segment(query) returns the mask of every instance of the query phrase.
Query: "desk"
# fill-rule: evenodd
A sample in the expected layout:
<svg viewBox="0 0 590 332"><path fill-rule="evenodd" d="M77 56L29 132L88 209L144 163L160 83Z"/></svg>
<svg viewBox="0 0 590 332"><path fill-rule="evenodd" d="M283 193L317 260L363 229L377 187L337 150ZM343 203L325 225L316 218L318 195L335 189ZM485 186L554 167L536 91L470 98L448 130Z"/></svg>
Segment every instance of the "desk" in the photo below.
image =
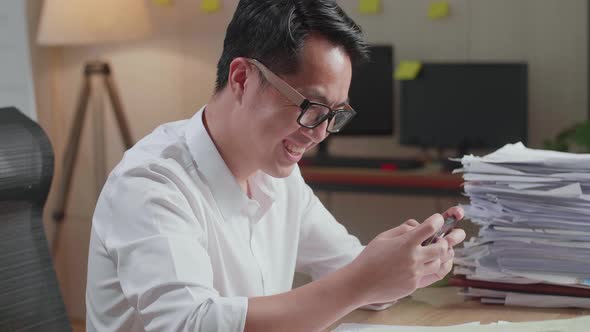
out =
<svg viewBox="0 0 590 332"><path fill-rule="evenodd" d="M572 318L577 316L590 315L590 309L554 309L514 307L499 305L484 305L475 301L467 300L461 296L457 295L457 288L451 287L442 288L429 288L418 290L410 297L401 300L395 305L383 311L377 312L362 310L356 310L341 319L330 327L328 331L332 330L343 323L353 323L422 326L444 326L460 324L475 321L479 321L483 324L495 322L502 320L515 322L532 321Z"/></svg>
<svg viewBox="0 0 590 332"><path fill-rule="evenodd" d="M571 318L584 315L590 315L590 309L550 309L515 307L507 307L500 305L483 305L475 301L466 300L461 296L457 295L457 288L451 287L427 288L416 291L411 298L402 299L395 305L383 311L356 310L341 319L329 327L327 331L331 331L343 323L352 323L421 326L438 326L455 325L475 321L479 321L483 324L496 322L500 320L516 322L561 319ZM85 332L85 327L84 321L73 321L73 332Z"/></svg>
<svg viewBox="0 0 590 332"><path fill-rule="evenodd" d="M375 169L336 168L301 166L301 172L307 184L315 190L327 191L366 192L397 194L412 194L442 196L459 196L461 192L461 186L463 182L461 174L442 173L438 168L427 168L416 170L403 170L391 171Z"/></svg>

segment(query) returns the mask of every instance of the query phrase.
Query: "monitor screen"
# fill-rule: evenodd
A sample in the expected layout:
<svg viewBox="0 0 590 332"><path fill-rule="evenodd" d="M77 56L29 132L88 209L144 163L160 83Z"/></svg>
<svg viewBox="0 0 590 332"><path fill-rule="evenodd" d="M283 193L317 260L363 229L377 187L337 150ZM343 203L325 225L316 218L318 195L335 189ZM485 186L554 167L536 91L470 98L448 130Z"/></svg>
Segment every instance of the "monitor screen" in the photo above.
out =
<svg viewBox="0 0 590 332"><path fill-rule="evenodd" d="M505 144L520 141L527 143L527 112L528 106L527 65L522 63L424 63L422 69L417 78L413 80L401 81L400 88L400 144L428 147L495 148Z"/></svg>
<svg viewBox="0 0 590 332"><path fill-rule="evenodd" d="M337 135L393 135L393 101L393 48L391 45L385 46L380 46L374 45L370 47L370 62L353 67L351 86L349 92L350 104L357 112L355 118Z"/></svg>

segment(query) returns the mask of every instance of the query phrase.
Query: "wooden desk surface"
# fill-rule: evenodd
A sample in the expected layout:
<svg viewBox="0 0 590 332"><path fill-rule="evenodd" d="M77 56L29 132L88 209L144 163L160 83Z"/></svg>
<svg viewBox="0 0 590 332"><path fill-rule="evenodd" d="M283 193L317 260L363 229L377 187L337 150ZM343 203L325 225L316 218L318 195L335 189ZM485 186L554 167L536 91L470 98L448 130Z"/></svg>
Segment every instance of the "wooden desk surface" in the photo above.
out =
<svg viewBox="0 0 590 332"><path fill-rule="evenodd" d="M383 311L377 312L365 310L357 310L344 317L330 327L329 332L343 323L354 323L415 326L446 326L478 321L484 324L500 321L510 321L514 322L547 320L571 318L584 315L590 315L590 309L554 309L514 307L499 305L483 305L476 301L467 300L457 294L457 288L451 287L429 288L419 290L413 294L411 298L402 299L395 305Z"/></svg>
<svg viewBox="0 0 590 332"><path fill-rule="evenodd" d="M461 296L457 295L457 288L451 287L442 288L427 288L416 291L411 298L402 299L395 305L383 311L356 310L333 324L327 331L331 331L343 323L352 323L421 326L446 326L478 321L484 324L502 321L522 322L527 321L536 321L571 318L584 315L590 315L590 309L552 309L517 307L511 307L500 305L484 305L474 301L466 300ZM85 327L83 321L72 321L74 332L85 332Z"/></svg>

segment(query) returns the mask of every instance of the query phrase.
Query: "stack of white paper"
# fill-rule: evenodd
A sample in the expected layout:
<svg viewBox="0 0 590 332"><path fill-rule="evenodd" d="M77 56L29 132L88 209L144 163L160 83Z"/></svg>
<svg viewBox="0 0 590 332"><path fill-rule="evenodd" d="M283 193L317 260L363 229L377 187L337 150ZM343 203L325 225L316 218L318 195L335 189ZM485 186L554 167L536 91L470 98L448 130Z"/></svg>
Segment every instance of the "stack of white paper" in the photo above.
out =
<svg viewBox="0 0 590 332"><path fill-rule="evenodd" d="M463 173L465 194L470 198L470 205L464 206L466 217L481 226L479 236L465 243L465 248L457 250L455 275L465 275L467 279L516 284L539 283L566 285L573 287L587 287L590 283L590 154L576 154L530 149L519 143L507 145L486 157L465 156L461 160L463 168L454 171ZM466 289L464 294L478 296L477 290ZM572 306L581 306L572 300Z"/></svg>

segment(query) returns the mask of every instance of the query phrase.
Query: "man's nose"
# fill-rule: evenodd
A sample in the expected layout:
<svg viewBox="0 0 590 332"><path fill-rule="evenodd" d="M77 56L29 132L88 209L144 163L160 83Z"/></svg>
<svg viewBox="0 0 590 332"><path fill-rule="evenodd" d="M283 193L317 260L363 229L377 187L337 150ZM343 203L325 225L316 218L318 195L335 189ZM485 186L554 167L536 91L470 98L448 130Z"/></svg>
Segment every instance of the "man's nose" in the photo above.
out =
<svg viewBox="0 0 590 332"><path fill-rule="evenodd" d="M307 128L303 127L300 128L303 134L313 141L315 143L319 143L325 139L328 135L327 128L329 121L327 118L326 120L316 127L312 129Z"/></svg>

